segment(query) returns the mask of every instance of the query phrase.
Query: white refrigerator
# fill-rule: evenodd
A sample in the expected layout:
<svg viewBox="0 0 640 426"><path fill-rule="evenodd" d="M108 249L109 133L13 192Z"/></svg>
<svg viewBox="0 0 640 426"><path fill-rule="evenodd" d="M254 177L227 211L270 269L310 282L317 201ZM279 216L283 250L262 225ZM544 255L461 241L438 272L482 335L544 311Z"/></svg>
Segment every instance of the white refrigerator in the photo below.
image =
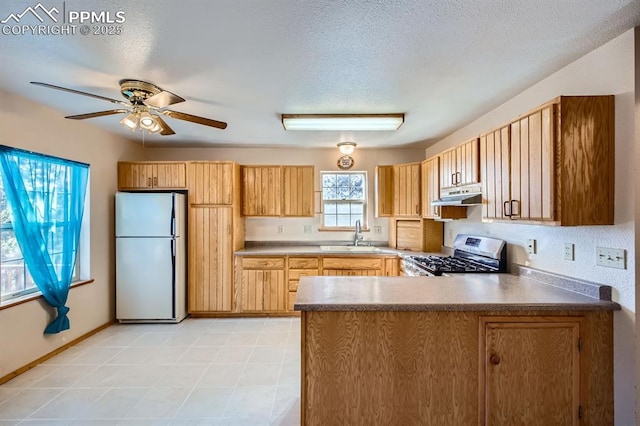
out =
<svg viewBox="0 0 640 426"><path fill-rule="evenodd" d="M186 317L186 298L185 195L177 193L136 193L118 192L115 197L116 283L116 319L120 322L179 322Z"/></svg>

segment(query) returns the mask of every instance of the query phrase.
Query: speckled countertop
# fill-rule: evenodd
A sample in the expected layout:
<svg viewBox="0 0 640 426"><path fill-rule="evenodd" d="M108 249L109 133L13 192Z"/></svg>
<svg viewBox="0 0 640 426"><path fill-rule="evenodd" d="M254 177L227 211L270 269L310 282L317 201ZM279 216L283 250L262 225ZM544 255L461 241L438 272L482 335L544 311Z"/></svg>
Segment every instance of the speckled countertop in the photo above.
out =
<svg viewBox="0 0 640 426"><path fill-rule="evenodd" d="M355 251L359 249L352 246L343 246L331 245L332 250L323 250L320 245L303 245L281 246L276 245L274 246L266 246L248 247L235 252L236 256L270 256L268 255L279 256L303 255L330 256L335 254L344 255L401 255L407 253L415 255L419 253L413 252L403 251L387 247L371 247L371 251ZM366 246L362 246L366 250L370 249Z"/></svg>
<svg viewBox="0 0 640 426"><path fill-rule="evenodd" d="M294 308L300 311L459 311L566 310L619 310L621 306L614 302L601 300L518 275L506 274L457 274L450 277L303 277L300 281Z"/></svg>

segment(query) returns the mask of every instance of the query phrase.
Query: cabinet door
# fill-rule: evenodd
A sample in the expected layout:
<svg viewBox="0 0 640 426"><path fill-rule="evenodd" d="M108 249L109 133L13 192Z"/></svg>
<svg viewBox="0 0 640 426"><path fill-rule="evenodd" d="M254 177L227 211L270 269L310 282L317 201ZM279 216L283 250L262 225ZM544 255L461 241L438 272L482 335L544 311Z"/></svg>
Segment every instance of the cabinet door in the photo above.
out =
<svg viewBox="0 0 640 426"><path fill-rule="evenodd" d="M153 187L153 178L154 174L153 165L148 163L118 162L118 189L149 189Z"/></svg>
<svg viewBox="0 0 640 426"><path fill-rule="evenodd" d="M243 269L242 272L240 307L242 312L261 312L265 311L278 312L286 311L288 302L288 293L284 270L247 269Z"/></svg>
<svg viewBox="0 0 640 426"><path fill-rule="evenodd" d="M394 167L390 165L388 166L375 166L375 192L376 202L375 217L390 217L393 215L394 193Z"/></svg>
<svg viewBox="0 0 640 426"><path fill-rule="evenodd" d="M232 221L232 209L228 207L190 207L189 212L189 278L188 283L189 305L189 312L215 312L220 311L227 312L232 310L233 256Z"/></svg>
<svg viewBox="0 0 640 426"><path fill-rule="evenodd" d="M477 183L479 182L479 167L478 138L474 138L456 148L456 185L465 185Z"/></svg>
<svg viewBox="0 0 640 426"><path fill-rule="evenodd" d="M420 208L421 204L420 197L420 163L398 165L394 166L394 216L399 217L420 217Z"/></svg>
<svg viewBox="0 0 640 426"><path fill-rule="evenodd" d="M480 425L509 425L513 424L536 425L579 425L580 365L578 345L580 326L580 318L558 317L537 318L533 317L481 317L480 338L480 370L479 374L480 394Z"/></svg>
<svg viewBox="0 0 640 426"><path fill-rule="evenodd" d="M440 197L439 164L439 157L433 157L422 162L421 169L422 195L422 218L435 219L440 218L440 206L431 206L431 202L436 200Z"/></svg>
<svg viewBox="0 0 640 426"><path fill-rule="evenodd" d="M280 216L281 212L281 166L242 166L242 213L246 216Z"/></svg>
<svg viewBox="0 0 640 426"><path fill-rule="evenodd" d="M508 219L512 213L512 206L516 204L510 202L509 181L509 126L501 128L480 137L480 149L482 161L481 166L481 178L484 198L482 208L482 217L488 219Z"/></svg>
<svg viewBox="0 0 640 426"><path fill-rule="evenodd" d="M158 163L154 165L153 188L182 189L186 189L186 163Z"/></svg>
<svg viewBox="0 0 640 426"><path fill-rule="evenodd" d="M517 219L541 221L553 221L555 217L554 197L555 193L554 182L555 171L554 164L554 105L550 105L542 109L523 117L511 124L511 196L513 207L513 219Z"/></svg>
<svg viewBox="0 0 640 426"><path fill-rule="evenodd" d="M282 189L283 197L283 216L294 217L313 217L314 213L314 166L283 166L282 170L283 176L283 185Z"/></svg>
<svg viewBox="0 0 640 426"><path fill-rule="evenodd" d="M234 172L235 164L227 162L191 162L188 169L189 191L189 203L193 205L231 205L233 201L234 186L235 186Z"/></svg>
<svg viewBox="0 0 640 426"><path fill-rule="evenodd" d="M455 186L455 174L456 170L455 166L456 158L456 153L455 149L454 149L443 152L440 156L440 188L449 188Z"/></svg>

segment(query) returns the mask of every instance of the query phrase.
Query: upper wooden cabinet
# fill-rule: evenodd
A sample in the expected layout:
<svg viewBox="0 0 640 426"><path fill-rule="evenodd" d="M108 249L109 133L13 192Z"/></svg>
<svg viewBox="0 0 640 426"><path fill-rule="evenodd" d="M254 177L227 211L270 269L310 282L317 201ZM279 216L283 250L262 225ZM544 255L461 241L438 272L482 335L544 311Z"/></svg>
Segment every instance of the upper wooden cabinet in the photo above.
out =
<svg viewBox="0 0 640 426"><path fill-rule="evenodd" d="M186 189L186 162L118 162L118 190L139 190Z"/></svg>
<svg viewBox="0 0 640 426"><path fill-rule="evenodd" d="M432 206L431 203L440 198L440 157L436 156L421 162L422 212L422 218L427 219L461 219L467 217L467 208L458 206Z"/></svg>
<svg viewBox="0 0 640 426"><path fill-rule="evenodd" d="M204 161L200 162L188 162L188 169L189 204L193 205L232 205L234 201L234 194L239 194L239 166L233 162L219 162Z"/></svg>
<svg viewBox="0 0 640 426"><path fill-rule="evenodd" d="M389 217L393 216L394 198L394 165L375 166L375 179L374 183L375 187L375 217Z"/></svg>
<svg viewBox="0 0 640 426"><path fill-rule="evenodd" d="M481 136L481 164L484 200L483 220L503 219L537 223L557 224L566 226L614 224L614 96L562 96L518 118L505 127Z"/></svg>
<svg viewBox="0 0 640 426"><path fill-rule="evenodd" d="M314 166L282 166L282 192L283 196L282 211L282 216L289 217L312 217L314 214Z"/></svg>
<svg viewBox="0 0 640 426"><path fill-rule="evenodd" d="M394 202L393 213L394 217L421 218L421 181L420 177L421 167L421 163L408 163L404 164L394 165L394 173L393 177L394 191Z"/></svg>
<svg viewBox="0 0 640 426"><path fill-rule="evenodd" d="M282 166L241 166L242 206L242 214L245 216L281 216L281 201L282 195L281 190L282 186L281 182L282 170Z"/></svg>
<svg viewBox="0 0 640 426"><path fill-rule="evenodd" d="M262 216L291 217L314 216L314 166L241 166L242 184L242 212L244 216Z"/></svg>
<svg viewBox="0 0 640 426"><path fill-rule="evenodd" d="M472 184L479 182L479 169L478 138L474 138L456 147L446 151L440 154L440 187L442 189Z"/></svg>

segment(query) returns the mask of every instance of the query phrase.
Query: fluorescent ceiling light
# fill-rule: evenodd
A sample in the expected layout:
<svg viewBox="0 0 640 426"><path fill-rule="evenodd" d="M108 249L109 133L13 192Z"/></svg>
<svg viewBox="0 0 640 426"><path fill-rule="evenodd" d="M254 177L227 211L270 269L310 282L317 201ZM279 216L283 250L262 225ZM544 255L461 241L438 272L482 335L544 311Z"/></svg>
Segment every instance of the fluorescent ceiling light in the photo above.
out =
<svg viewBox="0 0 640 426"><path fill-rule="evenodd" d="M397 129L404 122L404 114L345 114L341 115L327 114L282 114L282 122L285 130L306 130L351 131L392 131Z"/></svg>

